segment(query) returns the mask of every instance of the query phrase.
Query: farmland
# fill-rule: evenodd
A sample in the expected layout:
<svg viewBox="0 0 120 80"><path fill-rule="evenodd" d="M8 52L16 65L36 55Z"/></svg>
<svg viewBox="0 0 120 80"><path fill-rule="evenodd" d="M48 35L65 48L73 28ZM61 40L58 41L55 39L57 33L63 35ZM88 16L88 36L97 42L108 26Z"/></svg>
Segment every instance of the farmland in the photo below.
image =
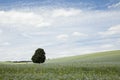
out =
<svg viewBox="0 0 120 80"><path fill-rule="evenodd" d="M115 50L117 51L111 51L95 53L91 54L81 55L76 56L68 57L61 58L48 60L43 64L35 64L28 62L30 63L20 63L4 62L0 62L0 80L120 80L120 50Z"/></svg>

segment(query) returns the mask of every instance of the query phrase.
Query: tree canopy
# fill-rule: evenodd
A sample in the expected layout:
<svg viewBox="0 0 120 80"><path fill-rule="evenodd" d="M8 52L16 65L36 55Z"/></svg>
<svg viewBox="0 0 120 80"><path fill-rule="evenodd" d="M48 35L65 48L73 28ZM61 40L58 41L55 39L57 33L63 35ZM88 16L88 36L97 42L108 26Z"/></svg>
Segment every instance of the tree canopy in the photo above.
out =
<svg viewBox="0 0 120 80"><path fill-rule="evenodd" d="M38 48L35 52L31 59L32 59L33 63L44 63L46 59L45 53L44 49L40 48Z"/></svg>

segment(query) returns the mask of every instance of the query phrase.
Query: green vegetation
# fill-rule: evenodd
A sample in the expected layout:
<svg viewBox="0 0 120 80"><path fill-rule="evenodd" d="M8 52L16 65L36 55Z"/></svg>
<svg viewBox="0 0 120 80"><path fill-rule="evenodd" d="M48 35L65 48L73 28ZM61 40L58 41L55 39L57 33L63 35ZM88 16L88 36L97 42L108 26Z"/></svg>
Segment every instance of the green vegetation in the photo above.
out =
<svg viewBox="0 0 120 80"><path fill-rule="evenodd" d="M42 48L38 48L35 52L31 59L33 62L34 63L44 63L46 59L45 53L43 49Z"/></svg>
<svg viewBox="0 0 120 80"><path fill-rule="evenodd" d="M104 63L107 62L114 62L114 63L118 62L119 64L120 60L120 50L115 50L117 51L113 51L99 52L91 54L81 55L69 57L66 57L57 59L49 60L48 62L52 63L50 62L56 63L54 62L58 63L61 62L59 63L63 62L61 63L66 62L86 62L84 63L89 62L93 62L91 63L100 62Z"/></svg>
<svg viewBox="0 0 120 80"><path fill-rule="evenodd" d="M0 65L0 80L120 80L120 50L117 50L115 51L102 52L98 53L90 54L78 56L68 57L56 59L46 61L46 63L42 64L24 63L13 63L7 62L5 63L1 62Z"/></svg>

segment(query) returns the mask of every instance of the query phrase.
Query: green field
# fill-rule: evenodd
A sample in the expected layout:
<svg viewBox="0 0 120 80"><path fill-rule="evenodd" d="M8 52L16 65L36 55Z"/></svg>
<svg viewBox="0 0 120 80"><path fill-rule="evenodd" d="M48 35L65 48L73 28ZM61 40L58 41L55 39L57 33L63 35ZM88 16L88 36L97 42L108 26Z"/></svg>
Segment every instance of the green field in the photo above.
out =
<svg viewBox="0 0 120 80"><path fill-rule="evenodd" d="M0 65L0 80L120 80L120 50L115 50L117 51L112 51L102 52L90 54L77 56L67 57L56 59L48 60L43 64L24 63L19 63L1 62Z"/></svg>

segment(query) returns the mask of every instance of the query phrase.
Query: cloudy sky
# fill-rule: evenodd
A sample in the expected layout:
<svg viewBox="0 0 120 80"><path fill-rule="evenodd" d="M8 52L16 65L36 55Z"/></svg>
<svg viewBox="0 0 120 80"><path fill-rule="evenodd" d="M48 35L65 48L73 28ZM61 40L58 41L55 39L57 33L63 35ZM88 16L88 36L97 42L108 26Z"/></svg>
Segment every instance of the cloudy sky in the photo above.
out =
<svg viewBox="0 0 120 80"><path fill-rule="evenodd" d="M0 61L17 60L30 60L32 55L34 54L35 49L39 48L43 48L45 49L47 58L52 58L68 56L79 55L94 52L110 50L119 50L120 48L120 0L0 0Z"/></svg>

